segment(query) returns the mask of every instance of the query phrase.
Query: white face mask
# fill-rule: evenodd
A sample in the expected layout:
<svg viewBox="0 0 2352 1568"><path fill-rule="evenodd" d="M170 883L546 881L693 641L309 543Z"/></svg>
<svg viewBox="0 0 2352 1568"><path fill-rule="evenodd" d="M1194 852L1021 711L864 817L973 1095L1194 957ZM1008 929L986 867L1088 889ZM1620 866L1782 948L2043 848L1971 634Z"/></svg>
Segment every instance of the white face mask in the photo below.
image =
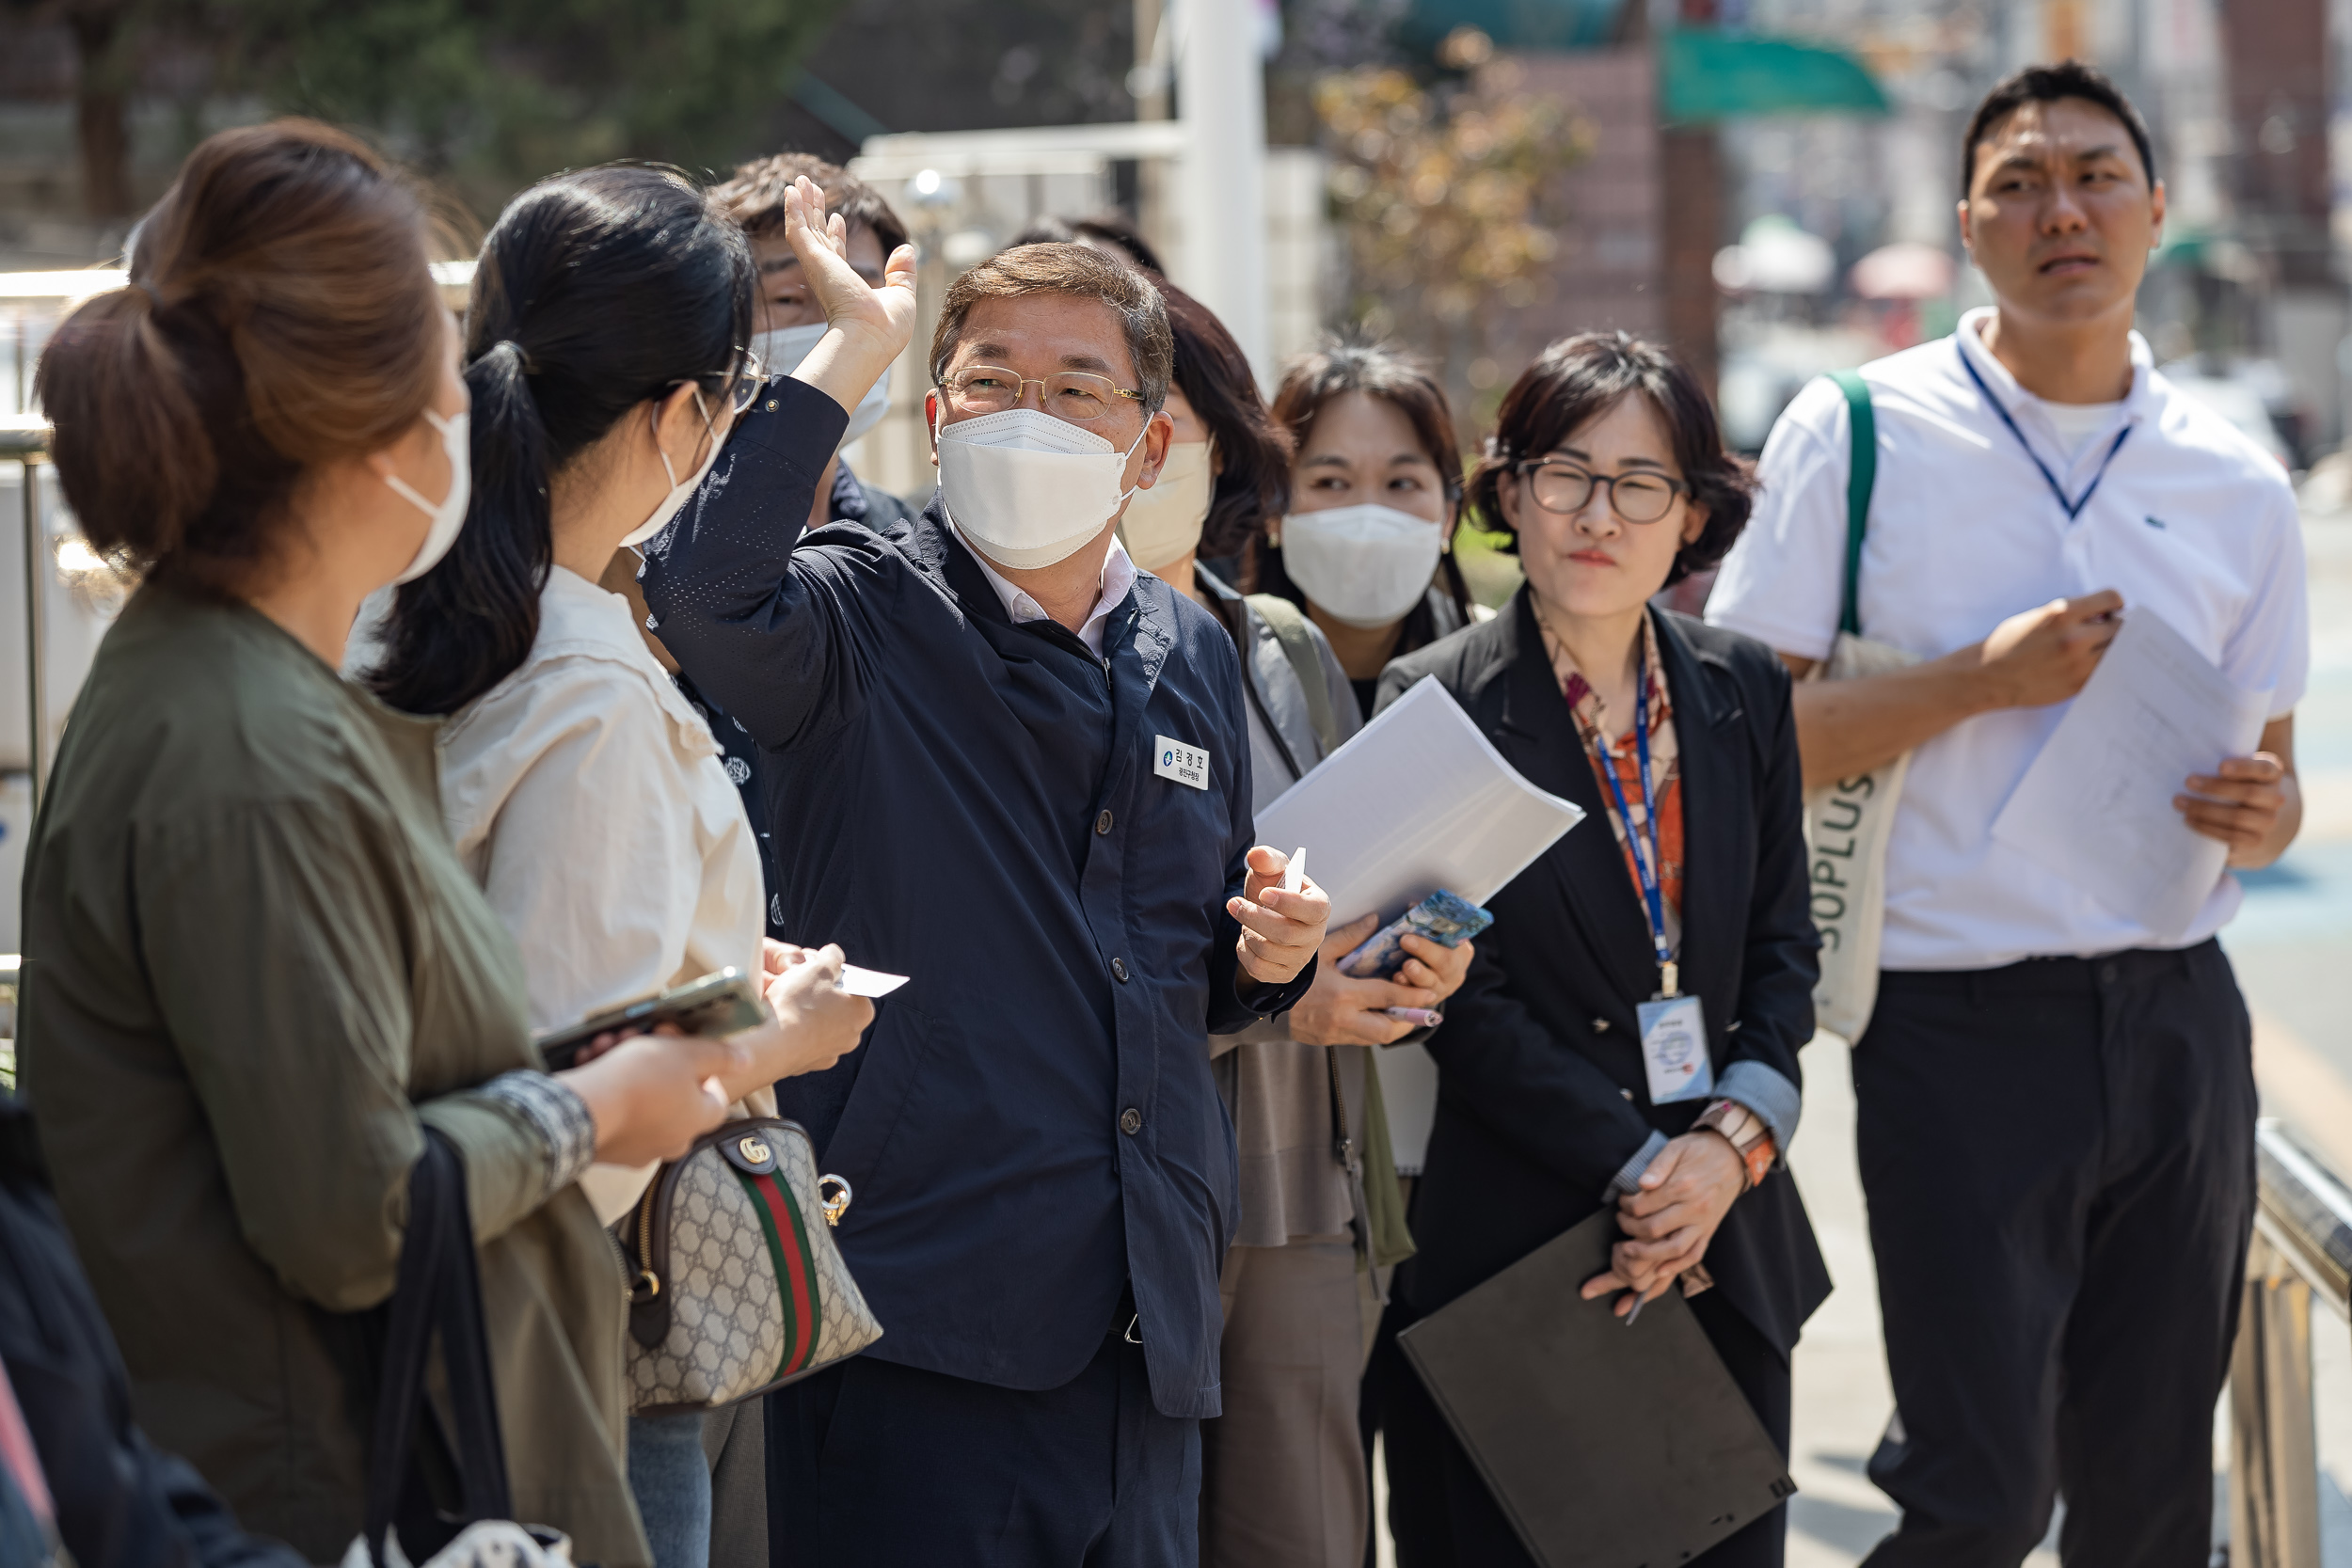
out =
<svg viewBox="0 0 2352 1568"><path fill-rule="evenodd" d="M1172 444L1153 486L1136 491L1120 524L1120 539L1136 564L1143 570L1157 571L1197 550L1213 497L1215 477L1212 470L1213 442Z"/></svg>
<svg viewBox="0 0 2352 1568"><path fill-rule="evenodd" d="M1438 524L1386 506L1367 504L1290 515L1283 519L1281 542L1283 570L1308 597L1343 624L1366 628L1384 626L1405 616L1428 589L1442 551L1442 530Z"/></svg>
<svg viewBox="0 0 2352 1568"><path fill-rule="evenodd" d="M448 492L439 503L430 501L395 473L384 476L388 485L428 515L430 522L425 536L410 563L393 581L404 585L424 575L443 559L454 543L465 523L469 497L469 414L463 413L449 420L427 408L423 417L440 432L452 476Z"/></svg>
<svg viewBox="0 0 2352 1568"><path fill-rule="evenodd" d="M1001 566L1023 570L1054 564L1098 537L1134 491L1120 488L1127 462L1150 427L1148 422L1125 453L1118 452L1105 438L1039 410L1014 408L939 427L936 437L941 489L950 519L977 550Z"/></svg>
<svg viewBox="0 0 2352 1568"><path fill-rule="evenodd" d="M709 435L708 451L700 465L683 483L679 482L666 451L661 449L657 438L657 452L672 483L671 490L646 521L625 536L620 543L625 546L634 546L651 540L668 525L712 467L723 445L720 434L713 428ZM708 414L697 389L693 394L695 407L708 425Z"/></svg>
<svg viewBox="0 0 2352 1568"><path fill-rule="evenodd" d="M777 329L755 335L751 347L773 375L788 375L798 369L830 328L822 322L805 325ZM845 447L874 428L887 412L891 372L887 369L852 411L841 443Z"/></svg>

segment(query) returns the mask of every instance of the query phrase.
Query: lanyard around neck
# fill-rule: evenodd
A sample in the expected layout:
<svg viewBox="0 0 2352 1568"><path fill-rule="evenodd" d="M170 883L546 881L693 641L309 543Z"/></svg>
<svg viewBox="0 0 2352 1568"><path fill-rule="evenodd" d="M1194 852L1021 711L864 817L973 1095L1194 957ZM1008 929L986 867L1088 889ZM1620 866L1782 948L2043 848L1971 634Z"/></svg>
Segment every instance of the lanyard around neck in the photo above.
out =
<svg viewBox="0 0 2352 1568"><path fill-rule="evenodd" d="M2075 520L2095 494L2108 467L2133 430L2128 422L2110 444L2090 482L2079 498L2070 500L2058 478L2034 450L2008 410L1992 390L1964 350L1955 341L1955 347L1968 374L1989 404L2035 466L2070 522Z"/></svg>
<svg viewBox="0 0 2352 1568"><path fill-rule="evenodd" d="M1678 972L1666 933L1661 869L1661 853L1648 744L1647 700L1648 671L1645 653L1637 671L1636 721L1635 732L1639 779L1645 808L1645 825L1635 824L1605 736L1598 737L1602 776L1609 788L1620 820L1624 822L1660 972L1660 994L1665 998L1678 995ZM1644 844L1643 825L1648 829L1648 843Z"/></svg>

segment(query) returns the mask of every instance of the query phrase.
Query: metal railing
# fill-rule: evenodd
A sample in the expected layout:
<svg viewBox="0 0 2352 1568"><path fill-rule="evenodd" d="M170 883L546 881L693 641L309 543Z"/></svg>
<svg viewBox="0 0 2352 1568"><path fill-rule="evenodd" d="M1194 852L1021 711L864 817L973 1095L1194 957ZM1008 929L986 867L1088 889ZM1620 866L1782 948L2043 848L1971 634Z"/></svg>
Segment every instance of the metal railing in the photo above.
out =
<svg viewBox="0 0 2352 1568"><path fill-rule="evenodd" d="M2274 1119L2265 1118L2257 1127L2258 1208L2231 1372L2230 1552L2231 1568L2321 1568L2318 1460L2312 1348L2312 1307L2315 1295L2344 1323L2352 1323L2352 1191Z"/></svg>
<svg viewBox="0 0 2352 1568"><path fill-rule="evenodd" d="M50 432L46 420L37 416L0 417L0 458L13 458L21 464L24 624L26 663L29 789L35 814L46 781L47 720L43 656L43 589L54 570L40 512L39 467L46 456Z"/></svg>

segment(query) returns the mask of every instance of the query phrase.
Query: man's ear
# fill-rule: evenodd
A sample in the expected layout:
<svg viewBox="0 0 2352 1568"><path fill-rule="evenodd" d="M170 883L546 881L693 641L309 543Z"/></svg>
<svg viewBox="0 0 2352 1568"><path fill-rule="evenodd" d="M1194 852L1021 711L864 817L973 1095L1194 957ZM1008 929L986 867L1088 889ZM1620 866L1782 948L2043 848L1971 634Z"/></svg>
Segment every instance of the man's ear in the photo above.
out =
<svg viewBox="0 0 2352 1568"><path fill-rule="evenodd" d="M1154 484L1167 457L1173 436L1173 419L1163 410L1153 415L1147 424L1140 449L1144 461L1138 472L1137 484L1141 487L1150 487Z"/></svg>
<svg viewBox="0 0 2352 1568"><path fill-rule="evenodd" d="M1971 229L1970 204L1964 194L1956 204L1956 213L1960 234L1964 250L1973 260L1973 238Z"/></svg>
<svg viewBox="0 0 2352 1568"><path fill-rule="evenodd" d="M2155 182L2152 191L2152 222L2153 237L2152 249L2160 248L2164 242L2163 230L2166 216L2167 192L2164 182L2160 179Z"/></svg>
<svg viewBox="0 0 2352 1568"><path fill-rule="evenodd" d="M938 467L938 432L941 414L941 398L937 388L932 388L925 393L924 404L930 460L934 467Z"/></svg>

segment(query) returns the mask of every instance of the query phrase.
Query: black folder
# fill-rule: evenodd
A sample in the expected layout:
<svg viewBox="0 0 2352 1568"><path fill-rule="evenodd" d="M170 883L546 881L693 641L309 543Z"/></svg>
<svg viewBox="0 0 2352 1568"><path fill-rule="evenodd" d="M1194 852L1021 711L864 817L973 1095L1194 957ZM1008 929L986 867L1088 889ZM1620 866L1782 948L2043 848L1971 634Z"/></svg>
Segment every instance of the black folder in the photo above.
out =
<svg viewBox="0 0 2352 1568"><path fill-rule="evenodd" d="M1400 1334L1398 1341L1532 1556L1545 1568L1676 1568L1779 1505L1797 1491L1782 1456L1727 1371L1677 1288L1647 1305L1629 1329L1613 1313L1613 1298L1581 1301L1580 1287L1608 1268L1611 1247L1622 1238L1613 1211L1604 1210Z"/></svg>

